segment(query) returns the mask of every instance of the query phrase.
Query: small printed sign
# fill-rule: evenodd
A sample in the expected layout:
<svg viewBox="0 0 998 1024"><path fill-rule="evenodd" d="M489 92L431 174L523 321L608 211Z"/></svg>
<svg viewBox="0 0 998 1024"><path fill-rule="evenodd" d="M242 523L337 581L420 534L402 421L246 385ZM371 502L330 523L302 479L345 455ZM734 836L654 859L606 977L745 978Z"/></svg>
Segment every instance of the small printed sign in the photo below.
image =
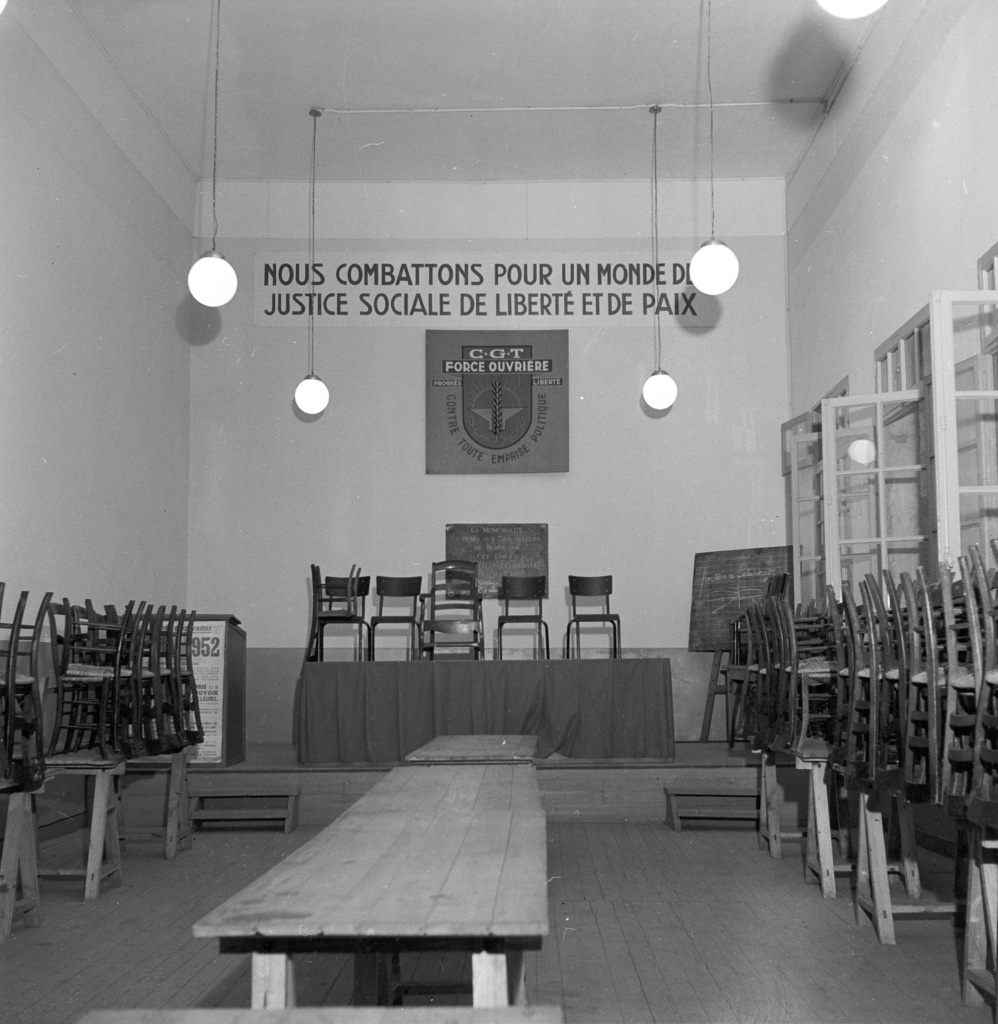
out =
<svg viewBox="0 0 998 1024"><path fill-rule="evenodd" d="M191 749L190 761L202 763L217 763L223 760L223 748L225 647L224 638L226 624L224 620L194 621L191 652L204 735L204 741Z"/></svg>

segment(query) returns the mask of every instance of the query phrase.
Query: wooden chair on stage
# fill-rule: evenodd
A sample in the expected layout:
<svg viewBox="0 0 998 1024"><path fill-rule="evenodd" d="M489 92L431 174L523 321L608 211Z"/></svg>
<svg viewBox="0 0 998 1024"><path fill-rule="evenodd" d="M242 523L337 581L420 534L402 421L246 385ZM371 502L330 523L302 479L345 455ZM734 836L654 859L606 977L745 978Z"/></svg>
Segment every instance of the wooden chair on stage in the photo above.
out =
<svg viewBox="0 0 998 1024"><path fill-rule="evenodd" d="M547 589L547 577L543 575L525 576L502 576L498 596L503 609L498 618L497 633L498 654L499 660L503 660L503 629L508 626L532 626L536 634L536 652L545 659L550 658L550 643L548 626L543 616L543 603ZM520 602L520 611L510 611L510 602Z"/></svg>
<svg viewBox="0 0 998 1024"><path fill-rule="evenodd" d="M362 660L368 652L370 645L369 627L366 618L366 600L370 592L370 576L361 576L358 568L354 565L347 577L328 576L323 579L318 565L311 564L312 612L310 634L306 658L311 661L324 661L324 630L330 626L342 626L355 627L358 633L355 648L355 660ZM365 639L365 629L369 633Z"/></svg>
<svg viewBox="0 0 998 1024"><path fill-rule="evenodd" d="M581 658L581 634L583 626L610 627L610 657L618 659L621 655L621 622L619 614L610 611L610 597L612 593L613 579L611 575L599 576L568 576L571 611L564 639L564 658L572 657L572 635L574 630L575 642L574 646L575 658Z"/></svg>
<svg viewBox="0 0 998 1024"><path fill-rule="evenodd" d="M376 650L376 631L379 626L404 627L407 632L407 659L412 660L418 657L420 652L418 603L422 587L421 576L398 577L378 575L376 579L377 612L371 617L369 627L369 660L375 660Z"/></svg>
<svg viewBox="0 0 998 1024"><path fill-rule="evenodd" d="M466 560L446 560L432 564L428 592L421 595L420 648L422 658L432 660L447 658L484 659L484 626L481 594L478 585L477 564Z"/></svg>

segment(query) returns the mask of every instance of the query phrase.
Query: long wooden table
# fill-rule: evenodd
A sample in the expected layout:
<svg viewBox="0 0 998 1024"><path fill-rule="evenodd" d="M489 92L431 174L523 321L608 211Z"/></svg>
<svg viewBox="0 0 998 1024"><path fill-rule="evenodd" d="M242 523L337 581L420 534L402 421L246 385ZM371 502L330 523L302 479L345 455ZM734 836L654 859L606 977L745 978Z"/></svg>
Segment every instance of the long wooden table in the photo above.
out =
<svg viewBox="0 0 998 1024"><path fill-rule="evenodd" d="M406 755L405 762L426 764L449 763L488 763L515 762L532 763L538 738L531 735L474 735L452 735L438 736L429 742Z"/></svg>
<svg viewBox="0 0 998 1024"><path fill-rule="evenodd" d="M426 949L462 949L471 951L474 1006L525 1004L524 950L539 949L549 929L546 884L546 826L533 767L525 764L484 764L476 765L409 765L392 770L337 820L250 885L194 924L194 936L219 938L221 952L252 953L252 1007L294 1006L293 953L315 951L355 953L355 974L370 972L377 954Z"/></svg>
<svg viewBox="0 0 998 1024"><path fill-rule="evenodd" d="M404 1014L394 1007L308 1007L287 1009L251 1010L232 1008L192 1009L171 1009L149 1008L91 1011L75 1024L564 1024L564 1011L558 1006L507 1007L478 1008L416 1005L405 1009Z"/></svg>

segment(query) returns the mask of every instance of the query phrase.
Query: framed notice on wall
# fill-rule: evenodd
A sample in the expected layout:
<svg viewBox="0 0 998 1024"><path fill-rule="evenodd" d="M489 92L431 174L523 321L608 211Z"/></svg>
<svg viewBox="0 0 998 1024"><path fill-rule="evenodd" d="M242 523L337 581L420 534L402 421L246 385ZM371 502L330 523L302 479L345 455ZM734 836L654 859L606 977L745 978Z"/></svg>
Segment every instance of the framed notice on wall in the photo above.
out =
<svg viewBox="0 0 998 1024"><path fill-rule="evenodd" d="M548 524L514 523L492 523L488 524L446 524L446 559L462 559L476 562L478 566L479 591L486 597L498 596L502 576L548 575Z"/></svg>
<svg viewBox="0 0 998 1024"><path fill-rule="evenodd" d="M460 474L568 472L569 466L568 332L564 330L512 331L430 331L426 332L426 473L431 474Z"/></svg>

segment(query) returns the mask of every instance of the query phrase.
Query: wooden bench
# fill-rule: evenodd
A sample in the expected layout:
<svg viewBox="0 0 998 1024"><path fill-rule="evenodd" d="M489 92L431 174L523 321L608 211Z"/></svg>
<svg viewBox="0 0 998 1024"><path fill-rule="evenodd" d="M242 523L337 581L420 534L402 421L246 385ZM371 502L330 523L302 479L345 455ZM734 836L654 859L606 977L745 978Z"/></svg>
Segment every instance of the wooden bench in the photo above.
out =
<svg viewBox="0 0 998 1024"><path fill-rule="evenodd" d="M393 769L341 816L255 881L194 924L195 938L218 938L221 953L251 954L252 1007L268 1009L295 1005L294 953L301 952L343 952L354 954L354 1006L377 1002L385 957L399 952L450 949L471 953L473 1006L525 1006L525 950L539 949L549 930L546 823L532 764L486 764L482 765L409 765Z"/></svg>
<svg viewBox="0 0 998 1024"><path fill-rule="evenodd" d="M310 1007L256 1010L240 1008L188 1009L151 1009L103 1010L86 1014L76 1024L402 1024L478 1024L564 1024L565 1017L562 1008L557 1006L513 1006L503 1007L433 1006L417 1005L400 1010L390 1007Z"/></svg>
<svg viewBox="0 0 998 1024"><path fill-rule="evenodd" d="M230 784L220 785L200 780L196 774L189 776L190 819L196 830L201 822L208 821L250 824L281 823L286 834L294 831L298 822L298 807L302 789L301 785L283 784L278 781L264 784L246 783L241 789ZM266 800L280 799L284 802L277 806L261 803Z"/></svg>
<svg viewBox="0 0 998 1024"><path fill-rule="evenodd" d="M728 784L713 784L702 782L685 783L671 783L663 788L666 798L666 825L678 832L682 830L682 818L710 819L758 820L758 789L754 786L750 787ZM739 803L713 801L726 798L739 798ZM696 803L683 803L684 798L696 799ZM743 805L746 800L751 800L751 806Z"/></svg>

